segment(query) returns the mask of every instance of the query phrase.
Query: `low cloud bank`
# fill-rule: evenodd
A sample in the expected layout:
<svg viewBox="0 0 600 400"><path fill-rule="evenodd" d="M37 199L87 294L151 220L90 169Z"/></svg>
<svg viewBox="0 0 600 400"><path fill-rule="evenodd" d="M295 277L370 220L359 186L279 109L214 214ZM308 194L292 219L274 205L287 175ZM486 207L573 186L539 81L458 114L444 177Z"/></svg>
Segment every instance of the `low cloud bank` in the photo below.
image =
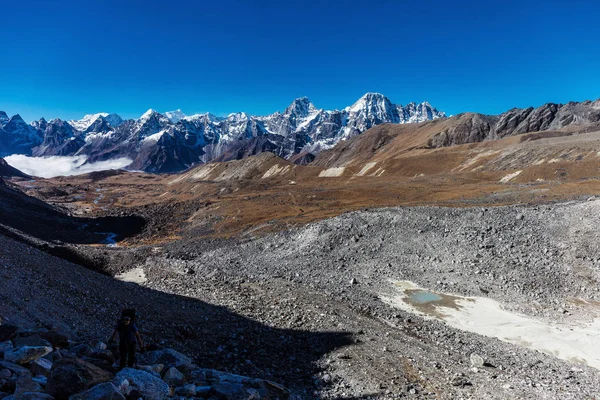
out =
<svg viewBox="0 0 600 400"><path fill-rule="evenodd" d="M39 157L30 157L22 155L12 155L4 158L12 166L29 175L45 178L51 178L57 176L67 176L78 175L98 171L123 168L132 163L132 160L127 158L120 158L86 164L87 156L61 156Z"/></svg>

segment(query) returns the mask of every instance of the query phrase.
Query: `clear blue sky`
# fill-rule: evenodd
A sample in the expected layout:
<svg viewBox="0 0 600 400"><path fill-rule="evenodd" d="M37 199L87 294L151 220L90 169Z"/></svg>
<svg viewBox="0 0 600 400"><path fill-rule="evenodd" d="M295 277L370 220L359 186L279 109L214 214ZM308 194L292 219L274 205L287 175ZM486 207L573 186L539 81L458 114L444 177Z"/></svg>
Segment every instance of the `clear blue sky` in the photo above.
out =
<svg viewBox="0 0 600 400"><path fill-rule="evenodd" d="M209 111L220 115L240 111L264 115L284 108L296 97L307 96L320 108L343 108L370 90L384 93L395 103L427 101L451 114L467 111L499 113L512 107L600 98L600 2L594 0L470 1L336 1L332 0L278 1L204 1L66 0L60 1L0 0L2 49L0 67L0 110L20 114L27 120L42 117L80 118L84 113L115 112L125 117L137 117L150 107L162 111L180 108L187 114Z"/></svg>

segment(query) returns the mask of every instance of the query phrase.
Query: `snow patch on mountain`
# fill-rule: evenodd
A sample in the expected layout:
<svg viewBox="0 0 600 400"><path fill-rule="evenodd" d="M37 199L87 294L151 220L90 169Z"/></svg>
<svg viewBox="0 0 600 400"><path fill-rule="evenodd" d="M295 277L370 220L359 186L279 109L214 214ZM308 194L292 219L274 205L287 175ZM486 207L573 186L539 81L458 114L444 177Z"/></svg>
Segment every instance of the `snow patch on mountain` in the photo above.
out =
<svg viewBox="0 0 600 400"><path fill-rule="evenodd" d="M187 116L180 110L182 109L177 109L177 110L165 112L165 116L174 124L178 123L181 119L185 118Z"/></svg>

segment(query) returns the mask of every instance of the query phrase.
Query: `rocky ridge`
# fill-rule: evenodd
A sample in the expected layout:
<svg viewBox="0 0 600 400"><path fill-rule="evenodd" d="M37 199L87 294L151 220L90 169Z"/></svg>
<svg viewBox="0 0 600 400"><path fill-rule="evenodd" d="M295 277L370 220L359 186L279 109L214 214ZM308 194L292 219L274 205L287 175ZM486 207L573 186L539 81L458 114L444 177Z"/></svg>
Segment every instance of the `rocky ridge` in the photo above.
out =
<svg viewBox="0 0 600 400"><path fill-rule="evenodd" d="M429 142L430 147L441 147L492 140L525 133L558 130L569 127L576 131L586 131L600 127L600 99L595 101L573 102L562 104L549 103L537 108L530 107L524 109L514 108L503 113L498 116L491 116L474 113L467 113L454 116L456 123L436 134Z"/></svg>
<svg viewBox="0 0 600 400"><path fill-rule="evenodd" d="M27 126L18 115L10 119L3 116L0 120L0 157L16 153L38 156L61 155L86 155L90 162L122 157L130 158L133 162L128 168L150 172L173 172L183 170L194 164L216 160L223 161L242 158L268 151L285 158L290 158L300 153L317 153L321 150L332 147L341 140L355 136L375 125L386 123L411 123L446 117L444 113L437 110L428 103L401 105L394 105L384 94L368 93L351 106L344 109L331 111L317 108L305 97L294 100L283 113L279 112L266 116L251 116L245 113L235 113L225 117L217 117L209 113L186 116L179 110L163 114L151 109L138 119L123 121L118 115L103 113L86 115L82 120L65 122L59 119L48 121L41 119Z"/></svg>

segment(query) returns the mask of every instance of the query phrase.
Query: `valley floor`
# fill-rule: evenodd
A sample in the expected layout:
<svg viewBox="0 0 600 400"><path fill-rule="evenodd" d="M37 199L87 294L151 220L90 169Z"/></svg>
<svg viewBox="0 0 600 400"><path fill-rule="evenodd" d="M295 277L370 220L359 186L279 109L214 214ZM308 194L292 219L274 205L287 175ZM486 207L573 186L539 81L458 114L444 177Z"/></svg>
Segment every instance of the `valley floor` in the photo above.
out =
<svg viewBox="0 0 600 400"><path fill-rule="evenodd" d="M453 328L438 319L424 318L388 301L399 294L395 281L411 281L421 287L453 295L487 297L498 301L505 310L547 323L575 326L591 323L599 311L600 246L596 240L600 233L600 200L549 205L458 209L431 207L394 208L352 212L287 231L250 239L208 240L189 237L159 247L104 249L114 262L106 266L106 274L117 275L134 269L135 284L87 270L5 237L0 237L0 314L22 325L53 325L80 335L103 338L110 334L110 326L123 304L140 309L142 331L150 340L161 341L194 355L201 366L270 379L285 384L306 398L325 398L548 399L593 399L600 391L600 371L575 360L570 362L518 345ZM474 354L485 360L481 366Z"/></svg>

